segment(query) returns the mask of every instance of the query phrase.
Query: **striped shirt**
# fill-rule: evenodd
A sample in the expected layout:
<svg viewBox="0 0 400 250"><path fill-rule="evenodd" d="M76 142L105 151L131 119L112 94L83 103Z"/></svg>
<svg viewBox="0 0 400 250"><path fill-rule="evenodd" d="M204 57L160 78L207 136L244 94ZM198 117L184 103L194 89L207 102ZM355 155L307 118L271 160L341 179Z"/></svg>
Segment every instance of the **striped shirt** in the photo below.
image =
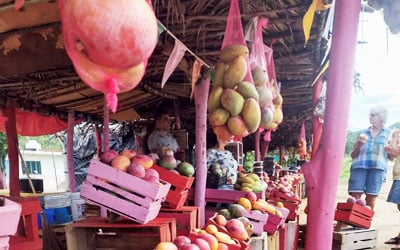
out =
<svg viewBox="0 0 400 250"><path fill-rule="evenodd" d="M386 152L384 148L388 143L391 134L391 130L387 128L383 128L380 132L376 137L372 137L369 129L362 130L359 134L364 134L368 136L368 140L366 142L361 148L358 156L353 159L351 167L353 169L361 168L366 169L379 169L387 171L387 161L388 157Z"/></svg>

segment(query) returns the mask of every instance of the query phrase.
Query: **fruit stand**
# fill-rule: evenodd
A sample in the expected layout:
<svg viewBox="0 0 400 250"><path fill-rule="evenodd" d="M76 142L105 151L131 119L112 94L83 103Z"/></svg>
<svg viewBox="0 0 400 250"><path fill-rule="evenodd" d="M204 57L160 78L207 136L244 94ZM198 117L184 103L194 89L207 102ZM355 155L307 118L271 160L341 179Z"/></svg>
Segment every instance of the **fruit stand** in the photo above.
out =
<svg viewBox="0 0 400 250"><path fill-rule="evenodd" d="M230 1L227 26L224 33L213 30L211 33L226 34L221 48L220 43L197 49L199 36L185 35L185 27L194 20L180 23L175 18L186 17L177 13L182 10L197 10L197 6L192 5L168 13L162 17L183 26L176 29L183 30L182 40L190 36L197 51L208 51L213 57L219 53L219 57L205 62L186 46L156 18L151 1L123 1L124 5L114 5L107 1L107 6L116 11L101 11L102 5L92 5L85 1L79 6L61 0L59 6L52 1L29 7L39 7L42 13L58 13L47 18L46 23L57 23L55 30L30 31L21 40L30 40L30 36L39 36L53 45L58 52L52 54L60 61L50 69L70 66L75 73L73 83L67 86L78 86L76 89L57 89L56 91L80 96L78 101L58 99L58 96L41 96L36 99L27 98L54 88L35 89L31 83L32 90L28 91L22 87L25 78L4 72L5 86L17 85L17 88L0 92L11 93L10 96L4 96L5 129L7 133L10 167L10 196L20 196L16 182L19 180L18 147L16 113L17 103L24 109L45 110L47 115L55 109L63 111L61 117L68 117L68 124L64 121L62 128L67 130L67 160L71 192L74 192L73 127L82 117L90 121L93 118L104 117L102 131L98 131L98 155L91 161L89 171L81 190L81 196L101 208L103 217L107 216L107 209L114 218L112 222L98 216L94 218L72 223L69 243L87 232L87 240L98 237L101 247L108 247L107 243L119 245L119 239L108 240L122 228L121 237L134 235L154 244L155 239L161 243L147 247L164 249L180 242L173 243L178 238L187 245L220 246L228 249L249 249L253 239L271 244L271 249L286 249L287 235L296 230L289 230L288 221L298 221L298 207L301 200L296 189L288 190L287 176L277 176L276 179L265 180L264 176L255 177L254 173L241 173L240 182L231 190L205 189L207 167L205 163L207 121L220 139L241 140L254 132L258 139L254 148L257 161L261 160L259 142L267 144L268 133L277 129L283 122L283 94L274 69L267 68L265 61L274 66L271 48L264 44L263 32L267 30L261 19L272 13L265 13L254 23L255 29L248 34L261 33L261 48L247 48L240 17L254 16L253 6L248 6L246 13L240 13L237 0ZM136 155L130 155L125 151L113 152L109 149L108 126L110 108L112 112L131 109L132 103L126 100L136 99L138 106L147 106L147 99L131 92L146 90L155 95L175 100L170 94L179 89L175 86L168 94L161 90L179 62L183 61L180 69L186 74L176 76L170 80L185 79L190 76L192 92L188 94L196 98L196 171L187 171L189 162L177 163L170 155L159 155L159 160L135 151ZM328 240L333 238L330 226L334 216L333 205L335 177L337 176L340 157L336 157L343 147L346 107L348 107L349 91L346 87L335 83L349 84L352 72L342 68L341 61L351 62L353 46L338 46L339 41L354 41L356 16L348 13L359 11L359 4L338 1L338 40L333 40L330 82L323 146L315 158L315 163L304 164L304 173L310 190L309 236ZM4 47L2 59L8 63L8 54L18 53L18 60L25 65L18 68L25 69L23 77L35 71L20 58L27 59L27 56L19 57L23 53L31 50L24 47L18 51L13 44L19 44L20 35L5 37L3 41L15 41ZM156 51L169 56L164 77L158 77L163 70L147 68L158 64L159 57L150 61L150 57L158 43L162 44L169 39L158 39L161 33L175 39L169 49L168 44ZM26 214L31 240L41 244L36 230L36 215L41 210L37 207ZM324 72L315 72L322 62L320 60L308 60L312 68L303 79L307 88L323 78L310 80L310 72L323 76ZM229 212L228 217L219 208L209 217L205 216L205 202L222 203ZM307 47L311 31L323 29L314 29L312 20L304 23L305 48L321 47L312 45ZM188 235L175 235L178 224L174 217L187 212L190 214L179 225L184 227ZM306 21L326 7L314 1L304 18ZM40 73L46 66L41 64L32 75L41 83L49 81ZM7 20L14 20L11 9L18 11L25 1L16 1L15 8L7 8ZM18 20L25 19L24 13L35 19L30 11L35 8L24 8L18 13ZM81 24L78 22L92 7L93 18ZM200 75L202 67L214 68L210 78L209 74ZM327 250L327 242L316 241L314 247ZM309 6L294 7L291 11L303 14ZM264 63L254 64L250 55L256 53ZM290 22L288 33L293 35L303 32L297 29L293 34L291 25L298 22ZM170 213L163 209L175 209L167 217L159 218L160 213ZM353 27L347 36L342 28L348 24ZM3 32L12 31L20 26L11 24ZM195 60L188 60L183 57L188 50ZM328 161L336 167L320 170ZM187 205L192 189L194 206ZM318 202L328 214L320 215ZM99 106L97 90L104 94ZM262 140L260 140L261 129L268 131ZM130 17L141 18L133 26ZM272 11L287 13L287 7ZM284 73L292 78L292 67ZM70 76L61 77L60 82L69 81ZM156 89L149 82L155 82L162 86ZM287 22L273 21L271 27ZM200 32L198 27L191 27L190 32ZM96 21L106 15L105 24ZM134 89L148 73L140 88ZM225 20L225 11L216 21ZM125 38L133 47L124 47ZM287 40L303 41L303 36ZM335 98L335 93L343 93L343 98ZM300 96L310 96L311 92L299 93ZM299 15L289 20L297 20L304 17ZM335 53L342 47L346 53ZM105 234L101 232L103 228L111 229ZM341 220L353 221L352 218L339 218ZM139 229L133 233L126 228ZM288 98L293 94L288 91L285 93ZM314 190L323 190L324 196ZM129 37L137 31L140 35ZM318 147L319 137L314 138ZM307 51L308 54L324 54ZM91 241L90 246L99 246ZM182 208L191 207L190 212ZM283 34L278 26L279 36ZM115 219L115 213L122 217ZM171 61L176 61L176 65L171 65ZM297 54L302 59L304 54Z"/></svg>

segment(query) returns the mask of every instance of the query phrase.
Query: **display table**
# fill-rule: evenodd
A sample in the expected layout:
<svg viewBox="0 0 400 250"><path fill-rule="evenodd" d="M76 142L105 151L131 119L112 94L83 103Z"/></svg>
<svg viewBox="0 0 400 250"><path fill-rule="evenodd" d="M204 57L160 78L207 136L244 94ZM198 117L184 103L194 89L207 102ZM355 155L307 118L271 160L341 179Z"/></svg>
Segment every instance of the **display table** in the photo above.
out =
<svg viewBox="0 0 400 250"><path fill-rule="evenodd" d="M109 223L107 218L95 217L91 217L81 221L69 224L65 228L67 244L68 250L85 249L110 248L115 249L128 247L131 249L152 249L156 246L158 242L169 241L173 241L176 237L176 222L175 218L157 218L145 224L140 224L130 220L124 219L120 221Z"/></svg>

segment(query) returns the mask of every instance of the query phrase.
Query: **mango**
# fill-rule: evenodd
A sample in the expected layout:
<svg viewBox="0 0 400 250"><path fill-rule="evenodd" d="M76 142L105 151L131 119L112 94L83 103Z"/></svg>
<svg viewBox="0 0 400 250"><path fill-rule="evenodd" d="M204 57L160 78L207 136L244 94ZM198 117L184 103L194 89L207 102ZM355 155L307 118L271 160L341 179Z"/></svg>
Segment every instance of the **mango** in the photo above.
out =
<svg viewBox="0 0 400 250"><path fill-rule="evenodd" d="M235 90L242 95L245 99L248 98L253 98L258 101L259 99L259 95L256 89L255 85L247 81L242 81L238 83L236 88Z"/></svg>
<svg viewBox="0 0 400 250"><path fill-rule="evenodd" d="M246 212L245 208L241 205L237 204L231 204L228 209L229 210L232 217L233 218L235 218L239 217L244 216ZM228 221L227 224L228 225L232 219Z"/></svg>
<svg viewBox="0 0 400 250"><path fill-rule="evenodd" d="M215 110L209 115L209 121L212 126L220 126L226 124L227 121L230 116L230 113L226 110L223 108L219 108Z"/></svg>
<svg viewBox="0 0 400 250"><path fill-rule="evenodd" d="M229 66L228 64L222 61L219 61L216 66L215 69L213 83L213 88L219 87L223 87L224 75Z"/></svg>
<svg viewBox="0 0 400 250"><path fill-rule="evenodd" d="M273 121L279 124L283 121L283 114L281 106L275 106L274 116L273 117Z"/></svg>
<svg viewBox="0 0 400 250"><path fill-rule="evenodd" d="M242 45L238 44L233 44L235 45L231 45L227 46L221 50L220 59L228 63L230 62L239 55L245 57L249 55L249 51L247 47L247 46Z"/></svg>
<svg viewBox="0 0 400 250"><path fill-rule="evenodd" d="M226 125L221 125L223 126L219 126L213 127L213 130L216 135L218 139L225 141L229 141L231 140L233 136L231 132L229 130Z"/></svg>
<svg viewBox="0 0 400 250"><path fill-rule="evenodd" d="M246 125L241 116L232 116L228 119L227 126L228 128L231 133L235 136L239 138L242 138L248 135L250 133L248 133Z"/></svg>
<svg viewBox="0 0 400 250"><path fill-rule="evenodd" d="M259 127L261 119L261 112L259 104L256 100L252 98L247 98L249 99L246 99L242 110L241 115L246 125L248 132L251 133L255 132Z"/></svg>
<svg viewBox="0 0 400 250"><path fill-rule="evenodd" d="M273 104L276 105L281 106L283 102L283 99L280 93L276 91L275 90L275 95L276 95L274 99L273 100Z"/></svg>
<svg viewBox="0 0 400 250"><path fill-rule="evenodd" d="M256 86L256 89L259 95L259 104L261 109L264 109L268 107L268 105L272 103L273 95L272 96L272 91L265 85L263 86Z"/></svg>
<svg viewBox="0 0 400 250"><path fill-rule="evenodd" d="M268 78L268 75L266 71L260 68L256 68L251 71L253 80L255 85L258 86L265 86L267 82Z"/></svg>
<svg viewBox="0 0 400 250"><path fill-rule="evenodd" d="M220 99L220 102L225 109L233 116L239 115L243 108L244 102L244 98L236 91L232 89L224 89Z"/></svg>
<svg viewBox="0 0 400 250"><path fill-rule="evenodd" d="M245 57L239 55L229 64L229 68L227 70L224 75L224 87L229 88L234 88L239 82L243 80L246 75L247 71L247 63Z"/></svg>
<svg viewBox="0 0 400 250"><path fill-rule="evenodd" d="M223 88L221 87L217 87L216 89L215 87L209 95L208 100L208 110L210 113L215 110L221 107L221 101L220 103L221 96L223 92Z"/></svg>
<svg viewBox="0 0 400 250"><path fill-rule="evenodd" d="M266 108L266 109L261 110L261 116L260 127L265 128L263 129L268 129L269 124L273 121L273 112L270 108Z"/></svg>

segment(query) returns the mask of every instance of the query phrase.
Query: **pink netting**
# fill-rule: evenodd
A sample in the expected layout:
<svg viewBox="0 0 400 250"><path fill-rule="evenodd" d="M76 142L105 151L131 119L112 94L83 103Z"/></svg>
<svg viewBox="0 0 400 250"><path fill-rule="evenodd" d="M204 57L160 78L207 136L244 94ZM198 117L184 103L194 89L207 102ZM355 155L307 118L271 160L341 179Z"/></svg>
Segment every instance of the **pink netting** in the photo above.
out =
<svg viewBox="0 0 400 250"><path fill-rule="evenodd" d="M247 46L244 35L241 21L239 5L238 0L231 0L230 5L224 37L221 50L230 45L238 44L242 45ZM244 80L253 83L253 80L251 75L249 59L248 57L246 58L248 69Z"/></svg>

